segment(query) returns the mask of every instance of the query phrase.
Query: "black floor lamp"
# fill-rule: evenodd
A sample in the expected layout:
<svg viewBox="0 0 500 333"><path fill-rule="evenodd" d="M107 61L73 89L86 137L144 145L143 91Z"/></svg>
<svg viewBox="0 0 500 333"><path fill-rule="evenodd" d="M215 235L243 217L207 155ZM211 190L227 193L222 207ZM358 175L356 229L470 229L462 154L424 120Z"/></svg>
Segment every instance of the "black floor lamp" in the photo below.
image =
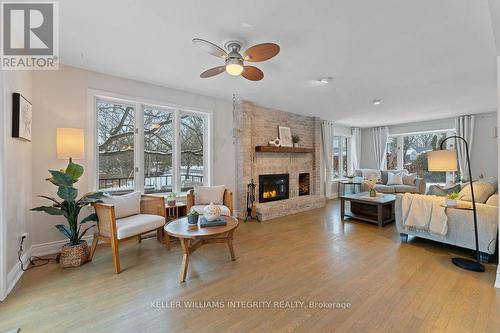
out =
<svg viewBox="0 0 500 333"><path fill-rule="evenodd" d="M477 219L476 206L473 187L472 184L472 176L468 144L464 138L460 136L452 136L444 138L440 145L440 150L432 151L427 153L428 163L428 170L432 172L444 172L457 171L457 153L455 149L448 149L450 150L443 149L444 144L447 140L452 139L462 140L464 144L466 152L470 186L471 190L475 237L476 255L476 260L472 260L463 258L453 258L452 262L456 265L464 269L479 272L484 272L485 268L480 262L480 257L478 237Z"/></svg>

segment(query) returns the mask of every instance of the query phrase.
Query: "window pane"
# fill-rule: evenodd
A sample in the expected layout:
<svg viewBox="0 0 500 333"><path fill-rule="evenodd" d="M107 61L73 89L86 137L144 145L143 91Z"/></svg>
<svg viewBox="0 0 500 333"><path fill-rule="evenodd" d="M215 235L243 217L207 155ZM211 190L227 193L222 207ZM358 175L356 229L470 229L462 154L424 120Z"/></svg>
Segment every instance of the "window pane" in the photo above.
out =
<svg viewBox="0 0 500 333"><path fill-rule="evenodd" d="M180 119L181 156L181 191L183 192L193 188L196 185L203 185L204 171L204 130L205 124L204 117L202 116L190 114L181 114Z"/></svg>
<svg viewBox="0 0 500 333"><path fill-rule="evenodd" d="M334 136L333 141L333 163L332 178L335 179L339 178L339 172L340 168L339 162L340 164L340 137L336 136Z"/></svg>
<svg viewBox="0 0 500 333"><path fill-rule="evenodd" d="M98 157L98 185L100 189L132 190L134 187L134 107L100 100L96 104L97 112Z"/></svg>
<svg viewBox="0 0 500 333"><path fill-rule="evenodd" d="M397 151L398 153L397 146L397 137L390 137L388 138L387 147L387 154L386 158L387 166L387 170L396 170L397 168Z"/></svg>
<svg viewBox="0 0 500 333"><path fill-rule="evenodd" d="M411 173L417 173L422 178L426 179L427 184L446 184L446 172L429 172L427 162L427 152L438 149L441 141L446 137L446 133L442 133L430 133L405 136L403 140L403 158L404 168Z"/></svg>
<svg viewBox="0 0 500 333"><path fill-rule="evenodd" d="M347 175L348 164L347 166L348 158L348 140L347 138L343 138L342 143L343 141L342 152L343 159L342 162L343 166L342 167L342 177L346 177Z"/></svg>
<svg viewBox="0 0 500 333"><path fill-rule="evenodd" d="M159 193L172 192L173 181L172 174L173 140L173 113L167 110L150 107L144 107L144 189L145 193Z"/></svg>

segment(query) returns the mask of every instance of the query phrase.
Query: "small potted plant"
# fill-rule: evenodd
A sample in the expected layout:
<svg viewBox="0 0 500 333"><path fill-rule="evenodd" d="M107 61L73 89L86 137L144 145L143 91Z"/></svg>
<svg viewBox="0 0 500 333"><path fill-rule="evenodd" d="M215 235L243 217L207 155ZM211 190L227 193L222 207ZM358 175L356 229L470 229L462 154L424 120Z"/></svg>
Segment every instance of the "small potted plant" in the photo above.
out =
<svg viewBox="0 0 500 333"><path fill-rule="evenodd" d="M189 224L193 225L198 223L199 214L196 210L192 208L188 214L187 213L188 224Z"/></svg>
<svg viewBox="0 0 500 333"><path fill-rule="evenodd" d="M99 192L89 193L77 200L78 190L73 186L79 179L83 175L84 169L81 165L76 164L70 161L66 169L60 171L50 170L51 177L46 180L58 187L57 195L59 199L41 195L39 197L46 199L50 201L50 205L36 207L30 210L44 212L50 215L61 216L66 219L67 224L58 224L54 226L70 241L63 246L60 257L60 264L64 267L77 267L83 264L88 260L89 250L87 242L83 238L87 231L95 225L89 222L97 221L96 213L92 213L78 222L79 215L83 208L101 199L104 194Z"/></svg>
<svg viewBox="0 0 500 333"><path fill-rule="evenodd" d="M297 135L292 135L292 139L293 147L296 148L297 148L300 141L300 137Z"/></svg>
<svg viewBox="0 0 500 333"><path fill-rule="evenodd" d="M460 198L460 194L457 192L453 192L449 194L448 194L446 202L447 207L448 206L457 206L458 204L458 199Z"/></svg>
<svg viewBox="0 0 500 333"><path fill-rule="evenodd" d="M173 192L170 192L167 196L167 205L170 206L176 206L176 201L177 193Z"/></svg>

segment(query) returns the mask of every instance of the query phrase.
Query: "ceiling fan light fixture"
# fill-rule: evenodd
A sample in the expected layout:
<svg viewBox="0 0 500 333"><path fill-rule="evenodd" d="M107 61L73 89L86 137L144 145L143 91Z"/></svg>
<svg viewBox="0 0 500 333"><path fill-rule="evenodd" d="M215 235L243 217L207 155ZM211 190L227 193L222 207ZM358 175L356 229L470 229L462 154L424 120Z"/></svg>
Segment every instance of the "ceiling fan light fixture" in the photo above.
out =
<svg viewBox="0 0 500 333"><path fill-rule="evenodd" d="M243 62L241 59L233 58L229 58L226 62L226 71L231 75L236 76L240 75L243 71Z"/></svg>

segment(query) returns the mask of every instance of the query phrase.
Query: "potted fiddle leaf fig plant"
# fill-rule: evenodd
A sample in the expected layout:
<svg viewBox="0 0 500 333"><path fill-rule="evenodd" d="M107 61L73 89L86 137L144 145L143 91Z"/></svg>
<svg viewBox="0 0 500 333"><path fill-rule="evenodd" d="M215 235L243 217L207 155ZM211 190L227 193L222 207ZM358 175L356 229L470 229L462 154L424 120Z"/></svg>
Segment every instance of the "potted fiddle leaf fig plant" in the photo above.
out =
<svg viewBox="0 0 500 333"><path fill-rule="evenodd" d="M78 222L79 215L82 209L94 202L98 201L104 194L100 192L88 193L76 201L79 191L73 186L84 173L84 167L70 161L66 169L58 171L53 170L49 170L51 177L46 180L58 187L57 198L41 195L39 197L49 200L52 204L36 207L30 210L44 212L50 215L59 216L64 216L68 224L58 224L54 226L70 241L63 246L60 257L60 264L64 267L76 267L82 265L87 261L89 253L88 243L82 238L90 228L94 226L92 222L97 221L97 217L95 213L90 214Z"/></svg>

